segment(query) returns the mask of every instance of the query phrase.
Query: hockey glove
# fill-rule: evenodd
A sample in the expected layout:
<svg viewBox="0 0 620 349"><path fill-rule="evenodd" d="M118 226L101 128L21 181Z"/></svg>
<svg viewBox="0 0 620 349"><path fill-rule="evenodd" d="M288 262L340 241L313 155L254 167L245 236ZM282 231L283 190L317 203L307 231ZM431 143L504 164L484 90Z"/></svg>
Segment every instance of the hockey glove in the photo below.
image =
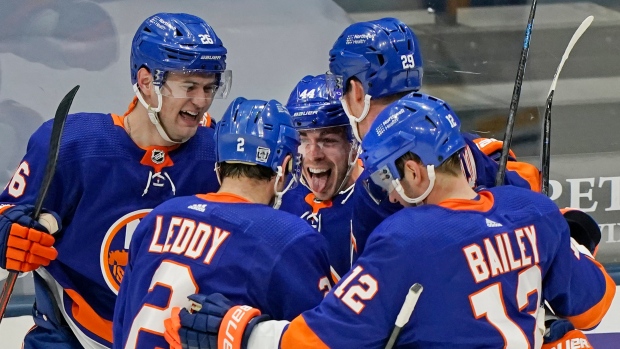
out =
<svg viewBox="0 0 620 349"><path fill-rule="evenodd" d="M571 237L579 244L585 246L594 257L597 251L598 245L601 239L601 231L597 223L591 216L584 212L576 209L567 208L560 210L569 225Z"/></svg>
<svg viewBox="0 0 620 349"><path fill-rule="evenodd" d="M50 235L59 230L59 217L54 213L48 211L40 215L39 221L32 220L31 215L35 207L31 205L0 205L0 267L11 271L22 272L28 272L36 269L40 266L46 266L57 257L57 251L53 246L55 239Z"/></svg>
<svg viewBox="0 0 620 349"><path fill-rule="evenodd" d="M568 320L558 319L550 323L544 337L544 343L541 349L554 349L578 347L579 348L592 348L584 333L575 329L573 325Z"/></svg>
<svg viewBox="0 0 620 349"><path fill-rule="evenodd" d="M222 348L245 349L252 328L261 321L268 320L268 316L262 315L259 310L248 306L233 306L232 302L221 294L216 293L208 296L197 294L188 297L192 303L189 310L185 309L173 308L172 317L164 322L166 331L164 336L172 349L213 349Z"/></svg>

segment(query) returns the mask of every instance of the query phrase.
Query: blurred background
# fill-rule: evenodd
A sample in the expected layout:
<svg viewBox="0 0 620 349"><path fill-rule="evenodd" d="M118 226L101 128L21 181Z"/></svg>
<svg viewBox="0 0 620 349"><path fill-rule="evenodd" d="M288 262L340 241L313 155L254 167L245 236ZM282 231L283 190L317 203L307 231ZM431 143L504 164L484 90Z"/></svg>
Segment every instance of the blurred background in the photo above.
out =
<svg viewBox="0 0 620 349"><path fill-rule="evenodd" d="M228 67L233 70L233 85L228 100L216 100L209 113L218 120L230 101L236 97L276 99L284 103L298 80L305 75L324 73L328 68L328 52L336 38L349 23L394 16L409 24L420 39L425 70L423 91L444 99L456 110L463 123L463 130L499 139L503 137L531 2L524 0L352 0L175 0L1 0L0 10L0 188L7 184L25 151L29 135L45 120L50 119L63 96L75 85L81 85L71 111L123 113L133 96L129 73L129 53L131 40L138 25L147 17L157 12L187 12L200 16L212 25L228 49ZM519 159L540 165L541 123L546 98L555 70L574 31L587 16L594 15L594 22L574 48L558 82L553 105L551 179L551 195L559 206L580 208L597 218L603 233L598 258L620 283L620 85L620 3L616 0L573 1L569 0L539 0L528 60L514 131L513 148ZM9 316L30 314L32 287L28 274L20 280L8 311Z"/></svg>

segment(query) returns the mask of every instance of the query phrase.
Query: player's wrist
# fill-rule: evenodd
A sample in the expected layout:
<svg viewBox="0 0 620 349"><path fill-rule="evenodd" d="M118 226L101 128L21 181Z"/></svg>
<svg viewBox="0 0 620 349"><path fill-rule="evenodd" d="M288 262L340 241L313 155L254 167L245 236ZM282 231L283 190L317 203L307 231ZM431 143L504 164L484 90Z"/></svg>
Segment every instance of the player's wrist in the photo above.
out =
<svg viewBox="0 0 620 349"><path fill-rule="evenodd" d="M270 316L266 315L267 314L262 314L251 319L248 323L243 333L243 337L241 343L241 349L247 349L247 345L249 341L250 336L255 326L262 322L270 320Z"/></svg>
<svg viewBox="0 0 620 349"><path fill-rule="evenodd" d="M261 315L261 311L250 306L234 306L225 314L219 327L218 340L218 348L244 349L246 348L248 339L252 329L255 326L259 323L268 319L267 315Z"/></svg>

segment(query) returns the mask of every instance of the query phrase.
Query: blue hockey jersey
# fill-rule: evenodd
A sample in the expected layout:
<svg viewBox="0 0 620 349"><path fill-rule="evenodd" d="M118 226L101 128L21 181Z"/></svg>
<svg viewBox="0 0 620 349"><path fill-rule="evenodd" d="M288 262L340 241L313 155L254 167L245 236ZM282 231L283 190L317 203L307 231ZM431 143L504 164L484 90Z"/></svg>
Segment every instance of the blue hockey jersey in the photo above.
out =
<svg viewBox="0 0 620 349"><path fill-rule="evenodd" d="M356 260L363 250L370 233L386 218L402 208L399 203L392 203L387 199L387 194L372 182L368 173L365 170L355 183L355 192L352 198L353 206L353 218L351 222L355 245L354 256L353 260ZM502 142L494 139L480 138L468 134L465 135L466 147L460 154L463 171L472 188L490 188L495 186L495 177L499 166L494 159L498 152L501 152ZM516 161L508 161L504 184L527 188L540 192L540 176L536 167L530 164Z"/></svg>
<svg viewBox="0 0 620 349"><path fill-rule="evenodd" d="M282 335L281 349L328 348L383 348L394 326L395 320L411 284L420 283L424 288L409 322L403 329L397 342L397 348L540 348L543 336L536 327L536 319L544 297L559 316L568 318L577 328L588 329L598 325L611 303L616 289L615 284L599 263L581 251L579 246L571 239L568 225L555 204L542 194L509 185L481 191L475 200L447 200L439 204L404 209L386 219L370 236L366 248L358 260L318 307L305 312L291 323Z"/></svg>
<svg viewBox="0 0 620 349"><path fill-rule="evenodd" d="M143 219L136 231L130 249L129 262L118 298L114 319L114 348L168 348L164 336L164 319L170 317L172 307L188 305L187 296L196 293L221 293L236 303L251 305L279 320L291 320L302 312L319 304L331 287L325 239L299 218L289 213L276 210L267 205L250 203L241 197L226 192L173 199L159 206Z"/></svg>
<svg viewBox="0 0 620 349"><path fill-rule="evenodd" d="M112 340L112 317L117 294L127 261L127 254L132 235L139 221L153 208L164 201L172 197L217 191L219 187L214 171L215 149L212 129L200 126L195 136L179 146L139 148L131 139L123 127L123 117L109 114L79 113L68 116L62 138L55 174L43 207L60 214L63 228L55 237L59 257L47 267L37 270L46 281L54 296L53 300L37 291L37 306L39 310L52 308L57 304L64 318L82 344L87 347L110 347ZM13 178L0 196L0 202L23 203L34 203L44 174L52 125L52 120L45 123L31 136L26 153Z"/></svg>
<svg viewBox="0 0 620 349"><path fill-rule="evenodd" d="M297 187L287 192L283 197L283 201L280 209L295 214L303 219L326 238L328 245L329 259L332 270L332 279L334 283L338 281L340 277L349 271L351 264L352 253L350 239L350 220L352 216L352 204L349 199L353 196L354 187L352 186L338 194L330 200L323 201L317 200L311 190L303 185L298 185Z"/></svg>

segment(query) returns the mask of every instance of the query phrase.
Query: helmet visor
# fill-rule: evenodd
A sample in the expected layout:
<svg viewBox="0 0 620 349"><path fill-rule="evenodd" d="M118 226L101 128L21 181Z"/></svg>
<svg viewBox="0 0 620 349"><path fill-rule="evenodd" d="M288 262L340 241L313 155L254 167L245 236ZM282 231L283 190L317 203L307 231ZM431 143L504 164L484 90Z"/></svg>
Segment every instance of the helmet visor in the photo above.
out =
<svg viewBox="0 0 620 349"><path fill-rule="evenodd" d="M325 75L325 94L324 98L331 103L336 103L340 101L340 99L343 95L343 84L342 77L328 72ZM307 98L308 100L314 98L314 96L308 96Z"/></svg>
<svg viewBox="0 0 620 349"><path fill-rule="evenodd" d="M165 82L160 89L162 96L174 98L205 99L221 99L226 98L230 90L232 83L232 71L228 70L216 73L205 72L204 70L185 70L181 71L168 72Z"/></svg>

